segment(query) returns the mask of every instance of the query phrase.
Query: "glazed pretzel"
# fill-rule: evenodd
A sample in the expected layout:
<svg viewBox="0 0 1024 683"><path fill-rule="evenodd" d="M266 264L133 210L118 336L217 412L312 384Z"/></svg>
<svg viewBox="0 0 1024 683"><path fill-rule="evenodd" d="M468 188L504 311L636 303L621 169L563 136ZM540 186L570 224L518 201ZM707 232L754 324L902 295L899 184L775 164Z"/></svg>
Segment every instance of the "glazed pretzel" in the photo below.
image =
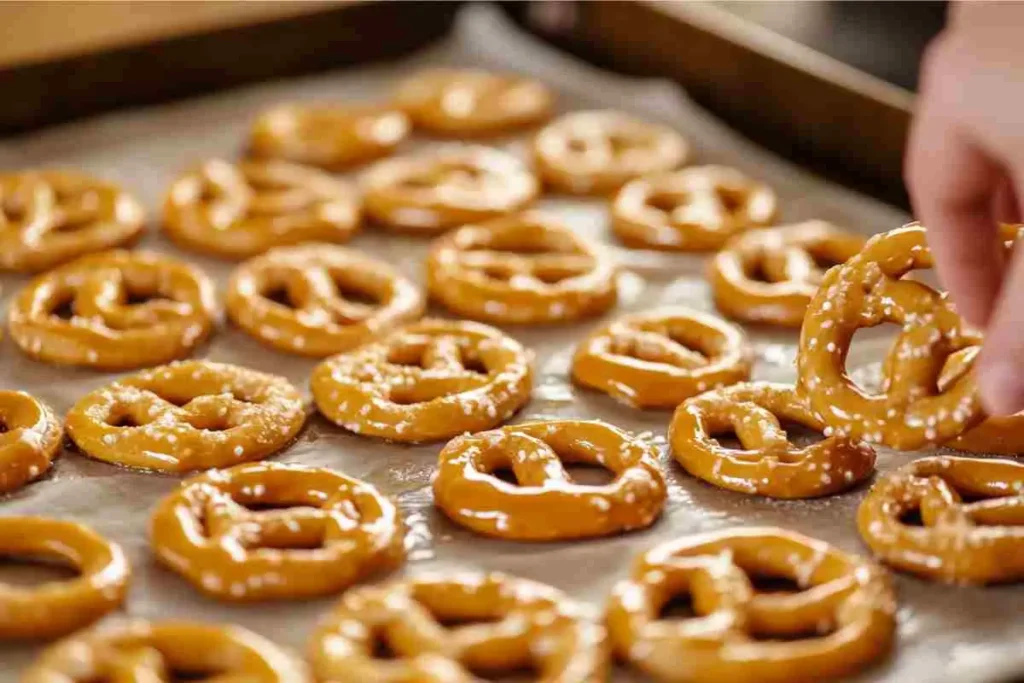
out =
<svg viewBox="0 0 1024 683"><path fill-rule="evenodd" d="M347 242L359 227L360 209L358 197L349 185L318 169L279 161L249 161L233 163L215 158L181 176L171 185L164 203L164 228L168 236L183 247L226 259L240 260L262 253L273 247L312 241Z"/></svg>
<svg viewBox="0 0 1024 683"><path fill-rule="evenodd" d="M765 382L737 384L705 393L688 400L678 407L671 422L669 437L675 459L691 474L722 488L740 492L779 498L805 498L830 495L849 489L874 472L875 451L867 445L834 435L806 447L799 447L790 442L780 423L780 418L820 432L824 427L790 386ZM741 444L741 449L726 448L715 439L716 435L735 432Z"/></svg>
<svg viewBox="0 0 1024 683"><path fill-rule="evenodd" d="M492 428L507 419L528 401L532 387L531 354L517 342L494 328L476 323L424 320L400 329L380 341L328 359L315 368L311 380L313 396L319 410L331 421L353 432L400 442L436 441L464 433Z"/></svg>
<svg viewBox="0 0 1024 683"><path fill-rule="evenodd" d="M139 201L116 185L79 173L67 171L31 171L22 173L0 174L0 269L27 272L42 271L90 252L102 251L131 243L141 235L144 229L144 210Z"/></svg>
<svg viewBox="0 0 1024 683"><path fill-rule="evenodd" d="M351 107L327 103L282 104L258 116L250 132L249 152L253 157L279 159L333 169L341 169L388 155L407 137L410 127L408 117L400 111L389 107L371 106Z"/></svg>
<svg viewBox="0 0 1024 683"><path fill-rule="evenodd" d="M93 458L129 467L178 473L229 465L264 458L284 448L295 438L306 420L301 394L284 378L236 366L205 361L184 361L139 372L90 393L79 400L67 416L67 432L80 450Z"/></svg>
<svg viewBox="0 0 1024 683"><path fill-rule="evenodd" d="M987 583L1017 581L1024 578L1024 465L1013 461L942 456L920 459L884 476L873 486L858 510L857 524L862 538L881 560L897 568L934 580L962 583ZM912 512L920 512L921 527L904 520Z"/></svg>
<svg viewBox="0 0 1024 683"><path fill-rule="evenodd" d="M484 535L518 540L551 541L605 536L650 526L661 513L667 495L655 448L608 424L596 421L551 420L519 424L488 432L458 437L450 442L441 453L433 485L435 504L457 523ZM563 465L578 463L601 466L614 474L614 481L604 485L576 484ZM494 474L498 470L511 469L517 483L506 483Z"/></svg>
<svg viewBox="0 0 1024 683"><path fill-rule="evenodd" d="M8 493L41 476L49 470L52 461L60 452L63 439L63 428L59 419L48 405L24 392L16 391L0 391L0 494Z"/></svg>
<svg viewBox="0 0 1024 683"><path fill-rule="evenodd" d="M427 263L428 287L432 297L458 315L489 322L530 324L568 321L600 314L615 304L617 298L616 267L609 254L600 246L577 235L560 223L535 212L526 212L463 227L439 238L431 250Z"/></svg>
<svg viewBox="0 0 1024 683"><path fill-rule="evenodd" d="M878 567L817 540L777 528L741 528L690 536L658 546L636 560L631 577L617 585L608 604L607 621L610 638L618 655L659 681L680 682L756 681L762 683L832 680L853 673L885 655L891 646L895 629L895 600L886 574ZM659 619L659 613L674 597L690 594L696 616L673 620ZM798 593L759 592L750 579L758 576L793 580L801 587Z"/></svg>
<svg viewBox="0 0 1024 683"><path fill-rule="evenodd" d="M158 504L151 519L150 534L153 551L163 564L183 576L206 595L223 600L238 601L309 598L339 592L371 574L396 567L404 558L404 526L394 505L370 485L333 470L307 468L296 465L263 462L242 464L225 470L216 470L191 478ZM271 506L264 510L252 510L253 506Z"/></svg>
<svg viewBox="0 0 1024 683"><path fill-rule="evenodd" d="M453 146L438 148L431 153L386 160L378 163L363 177L364 201L367 214L384 227L426 235L438 234L454 227L495 217L523 207L535 199L539 191L538 183L530 170L514 156L496 149L477 146Z"/></svg>
<svg viewBox="0 0 1024 683"><path fill-rule="evenodd" d="M534 139L533 149L539 173L545 182L560 191L579 194L602 194L613 191L632 179L648 174L669 171L681 165L689 155L689 145L683 137L668 127L644 121L623 113L614 111L579 111L562 116L541 130Z"/></svg>
<svg viewBox="0 0 1024 683"><path fill-rule="evenodd" d="M75 569L79 575L72 579L33 586L18 586L0 582L0 640L28 640L56 638L86 626L117 608L124 600L130 575L128 562L120 546L104 538L85 526L69 521L36 517L0 517L0 555L38 561L55 561Z"/></svg>
<svg viewBox="0 0 1024 683"><path fill-rule="evenodd" d="M94 681L115 681L119 683L169 683L197 673L210 674L209 679L225 683L309 683L310 679L305 666L272 642L241 627L181 621L149 622L135 620L113 626L105 626L77 634L46 649L21 678L22 683L90 683Z"/></svg>
<svg viewBox="0 0 1024 683"><path fill-rule="evenodd" d="M214 292L212 282L199 270L174 258L150 252L116 250L82 257L37 277L19 292L8 309L8 323L12 338L21 351L35 359L59 365L85 366L108 370L129 369L166 362L187 355L210 334L214 321Z"/></svg>
<svg viewBox="0 0 1024 683"><path fill-rule="evenodd" d="M449 576L424 576L383 586L368 586L349 591L316 631L307 650L315 678L322 681L341 681L443 683L471 683L480 680L477 675L498 674L525 669L536 671L536 680L554 683L595 683L606 680L609 666L604 629L581 614L581 609L560 591L542 584L497 573L460 573ZM396 655L392 660L374 657L375 644L385 642Z"/></svg>
<svg viewBox="0 0 1024 683"><path fill-rule="evenodd" d="M709 268L709 279L718 310L729 317L741 321L791 327L800 327L806 311L827 267L845 262L863 249L866 238L845 231L823 221L810 221L793 225L749 231L738 235L716 254Z"/></svg>
<svg viewBox="0 0 1024 683"><path fill-rule="evenodd" d="M573 380L579 385L599 390L628 405L639 408L674 408L688 398L708 390L750 379L753 353L741 329L716 317L681 307L665 307L623 317L591 334L577 347L572 366Z"/></svg>
<svg viewBox="0 0 1024 683"><path fill-rule="evenodd" d="M474 69L431 69L416 74L400 84L395 95L395 103L409 114L416 125L432 132L446 135L469 136L503 133L540 122L550 117L553 108L554 98L550 90L540 82L510 74L495 73Z"/></svg>
<svg viewBox="0 0 1024 683"><path fill-rule="evenodd" d="M231 320L251 336L278 350L316 357L347 351L422 315L425 304L423 296L415 285L388 264L355 251L332 245L314 244L276 248L239 266L232 275L227 288L226 309ZM287 303L280 303L270 297L281 294Z"/></svg>
<svg viewBox="0 0 1024 683"><path fill-rule="evenodd" d="M772 224L777 214L777 196L770 187L752 179L736 169L720 166L702 166L638 179L623 187L612 202L612 228L621 241L629 247L665 250L708 251L720 249L732 236L747 230Z"/></svg>

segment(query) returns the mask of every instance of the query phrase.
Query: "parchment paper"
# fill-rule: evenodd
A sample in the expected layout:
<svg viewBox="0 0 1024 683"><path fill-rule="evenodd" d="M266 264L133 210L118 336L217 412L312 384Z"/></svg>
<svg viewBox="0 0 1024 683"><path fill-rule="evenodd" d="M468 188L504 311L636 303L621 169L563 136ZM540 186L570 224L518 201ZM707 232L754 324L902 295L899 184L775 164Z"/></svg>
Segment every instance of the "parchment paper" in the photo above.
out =
<svg viewBox="0 0 1024 683"><path fill-rule="evenodd" d="M771 183L779 192L786 222L819 217L868 233L891 229L908 219L900 212L817 179L760 150L695 107L671 84L626 79L606 74L556 53L519 32L490 8L468 7L452 36L441 44L397 64L333 73L233 91L170 105L116 114L0 143L0 168L75 167L116 180L141 195L156 226L160 197L178 171L212 155L238 154L250 120L261 109L284 100L326 99L357 102L384 97L399 76L429 64L469 65L514 70L540 78L559 90L562 110L601 106L627 110L674 125L693 142L698 162L730 163ZM339 469L371 482L399 501L409 527L407 572L453 566L500 570L556 585L598 610L611 584L626 574L631 557L659 542L684 534L739 525L780 525L824 539L854 553L867 552L854 531L854 511L865 489L820 500L787 503L722 491L689 477L665 454L670 500L663 518L647 531L599 541L544 545L487 540L453 525L432 509L429 479L440 445L409 447L381 443L350 435L313 415L301 438L277 459ZM146 528L150 507L179 482L176 478L121 470L68 451L57 461L51 475L0 502L0 515L54 515L84 521L124 546L135 570L125 614L150 619L189 618L241 623L287 646L302 647L312 626L334 599L231 607L203 598L179 577L156 566L147 547ZM969 588L941 586L898 575L899 629L896 654L858 679L877 681L1007 680L1024 669L1024 587ZM599 418L646 435L664 451L669 412L642 412L619 406L606 397L574 389L567 381L567 370L574 343L601 320L559 327L508 330L538 353L534 397L516 421L554 415ZM622 278L622 302L608 317L661 304L682 304L713 311L700 257L615 251L630 270ZM2 386L30 390L64 412L85 392L113 381L115 375L55 368L24 359L6 339L0 352ZM199 356L284 374L305 391L313 362L269 351L236 330L223 325ZM792 382L796 333L749 329L758 349L757 378ZM395 263L421 278L425 242L367 231L351 244ZM564 217L575 229L611 243L603 202L548 198L540 206ZM203 266L222 287L231 265L175 249L153 229L142 245L175 253ZM38 650L34 646L0 646L0 682L8 683ZM870 339L854 349L854 363L876 363L883 347ZM883 471L913 459L915 455L881 453L879 467ZM3 275L5 301L24 279ZM639 680L619 668L615 680ZM506 145L522 152L522 139Z"/></svg>

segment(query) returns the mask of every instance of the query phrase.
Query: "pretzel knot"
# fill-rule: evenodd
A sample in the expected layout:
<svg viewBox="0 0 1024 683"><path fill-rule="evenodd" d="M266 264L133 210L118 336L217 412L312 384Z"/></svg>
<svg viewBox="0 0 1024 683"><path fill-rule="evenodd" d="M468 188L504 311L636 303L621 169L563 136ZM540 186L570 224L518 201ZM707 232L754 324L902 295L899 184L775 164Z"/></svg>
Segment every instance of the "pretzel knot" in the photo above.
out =
<svg viewBox="0 0 1024 683"><path fill-rule="evenodd" d="M431 251L427 263L428 286L432 296L452 311L466 317L492 322L530 324L567 321L600 314L615 304L617 298L616 267L609 254L600 246L578 236L560 223L533 211L460 228L438 239Z"/></svg>
<svg viewBox="0 0 1024 683"><path fill-rule="evenodd" d="M537 680L565 683L590 683L606 679L609 665L604 629L583 616L579 607L558 590L542 584L497 573L462 573L443 578L427 576L382 586L369 586L349 591L313 635L308 654L316 679L326 681L416 681L420 683L467 683L480 680L477 676L495 675L527 669L536 671ZM374 650L383 643L395 654L391 660L374 657Z"/></svg>
<svg viewBox="0 0 1024 683"><path fill-rule="evenodd" d="M431 69L414 75L400 84L395 95L395 103L410 115L416 125L433 132L448 135L485 135L507 132L542 121L551 115L554 99L550 90L540 82L510 74L502 74L473 69Z"/></svg>
<svg viewBox="0 0 1024 683"><path fill-rule="evenodd" d="M895 632L895 600L886 574L880 568L817 540L777 528L742 528L692 536L658 546L636 560L631 577L615 586L606 613L610 637L617 654L661 682L739 681L776 682L830 680L853 673L886 654ZM675 619L660 616L672 599L689 595L694 615ZM797 592L759 592L755 578L785 579L797 583Z"/></svg>
<svg viewBox="0 0 1024 683"><path fill-rule="evenodd" d="M90 457L130 467L179 473L229 465L266 457L290 444L304 423L305 415L301 395L286 379L236 366L202 361L186 361L155 368L126 377L82 397L67 416L67 431L77 446Z"/></svg>
<svg viewBox="0 0 1024 683"><path fill-rule="evenodd" d="M312 241L344 242L350 239L359 226L360 208L357 195L347 184L317 169L281 161L253 161L236 163L214 159L179 177L169 189L164 205L164 227L169 237L184 247L223 258L237 260L257 255L273 247Z"/></svg>
<svg viewBox="0 0 1024 683"><path fill-rule="evenodd" d="M62 636L96 621L119 606L124 600L130 575L128 562L120 546L107 540L83 525L68 521L35 517L0 517L0 556L39 561L51 561L73 568L79 575L72 579L32 586L19 586L0 582L0 639L48 639Z"/></svg>
<svg viewBox="0 0 1024 683"><path fill-rule="evenodd" d="M11 337L22 351L33 358L60 365L85 366L109 370L128 369L167 362L186 355L208 336L213 327L215 303L212 283L201 271L173 258L154 253L116 250L82 257L37 277L19 292L7 312Z"/></svg>
<svg viewBox="0 0 1024 683"><path fill-rule="evenodd" d="M11 492L42 475L49 470L52 461L60 451L63 439L63 428L59 419L48 405L26 393L18 391L0 391L0 494Z"/></svg>
<svg viewBox="0 0 1024 683"><path fill-rule="evenodd" d="M61 171L33 171L14 174L0 174L0 270L31 272L45 270L85 254L128 244L140 236L144 229L144 211L142 205L131 195L115 185L80 173Z"/></svg>
<svg viewBox="0 0 1024 683"><path fill-rule="evenodd" d="M717 253L710 266L709 275L717 308L727 316L742 321L790 327L799 327L826 269L844 262L861 251L866 241L864 237L847 232L823 221L810 221L804 223L743 233L730 241L723 250Z"/></svg>
<svg viewBox="0 0 1024 683"><path fill-rule="evenodd" d="M365 212L385 227L426 235L439 233L455 227L496 217L521 208L533 201L539 192L539 186L531 171L517 158L503 151L474 145L459 146L453 145L436 150L429 154L392 159L379 162L363 177Z"/></svg>
<svg viewBox="0 0 1024 683"><path fill-rule="evenodd" d="M297 246L276 248L239 266L232 275L227 292L227 312L232 321L253 337L276 349L316 357L347 351L420 316L424 307L423 297L415 285L386 263L344 248L325 244L308 244Z"/></svg>
<svg viewBox="0 0 1024 683"><path fill-rule="evenodd" d="M550 541L604 536L649 526L662 512L667 492L654 447L610 425L598 421L554 420L519 424L452 440L442 451L433 484L435 502L453 521L481 534L519 540ZM601 486L575 483L563 465L568 464L597 465L612 472L614 480ZM511 470L515 483L509 483L497 477L498 470Z"/></svg>
<svg viewBox="0 0 1024 683"><path fill-rule="evenodd" d="M224 470L215 470L189 479L157 505L151 520L151 542L158 559L212 597L233 601L306 598L335 593L376 572L395 568L404 558L404 527L394 505L372 486L329 469L314 469L279 463L248 463Z"/></svg>
<svg viewBox="0 0 1024 683"><path fill-rule="evenodd" d="M688 398L708 390L749 379L753 360L753 353L741 329L718 318L681 307L666 307L623 317L591 334L578 346L573 360L572 373L575 383L601 391L630 406L641 408L655 407L674 408Z"/></svg>
<svg viewBox="0 0 1024 683"><path fill-rule="evenodd" d="M581 111L562 116L541 130L534 139L533 148L539 173L548 184L563 192L601 194L614 191L630 180L643 175L669 171L681 165L689 155L689 143L671 128L648 122L616 111Z"/></svg>
<svg viewBox="0 0 1024 683"><path fill-rule="evenodd" d="M531 354L512 338L489 326L474 323L426 320L407 326L376 342L326 360L314 369L311 386L316 405L328 419L353 432L400 442L419 442L446 439L458 434L491 428L506 420L528 401L532 385Z"/></svg>
<svg viewBox="0 0 1024 683"><path fill-rule="evenodd" d="M169 683L201 672L222 682L247 681L254 683L308 683L310 679L305 666L272 642L241 627L193 622L147 622L135 620L112 627L103 627L79 633L44 650L36 662L23 674L22 683L89 683L93 681L117 681L121 683Z"/></svg>
<svg viewBox="0 0 1024 683"><path fill-rule="evenodd" d="M1024 578L1024 465L1013 461L942 456L920 459L886 475L875 484L860 506L857 521L861 537L883 561L899 569L937 580L953 582L988 583L1015 581ZM920 525L912 521L913 513L919 513Z"/></svg>

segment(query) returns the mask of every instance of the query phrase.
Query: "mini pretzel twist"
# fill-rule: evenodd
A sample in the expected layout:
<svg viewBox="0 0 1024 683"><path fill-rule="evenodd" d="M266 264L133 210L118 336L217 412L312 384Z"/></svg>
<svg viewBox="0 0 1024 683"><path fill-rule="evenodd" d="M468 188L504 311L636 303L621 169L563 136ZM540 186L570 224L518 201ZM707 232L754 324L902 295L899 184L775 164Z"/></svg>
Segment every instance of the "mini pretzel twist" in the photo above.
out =
<svg viewBox="0 0 1024 683"><path fill-rule="evenodd" d="M395 568L404 558L404 526L394 505L372 486L329 469L315 469L281 463L249 463L222 470L214 470L188 480L158 504L151 519L150 532L153 550L159 560L211 597L231 601L307 598L337 593L371 574ZM253 510L253 506L268 506L272 509Z"/></svg>
<svg viewBox="0 0 1024 683"><path fill-rule="evenodd" d="M305 666L272 642L241 627L180 621L150 622L135 620L110 627L106 626L76 634L46 649L22 676L21 683L89 683L100 680L121 683L169 683L197 673L210 674L209 678L222 683L311 683Z"/></svg>
<svg viewBox="0 0 1024 683"><path fill-rule="evenodd" d="M319 357L350 350L422 315L425 303L423 296L415 285L386 263L354 251L328 244L308 244L297 246L276 248L239 266L234 272L228 285L226 308L231 320L249 334L267 345L280 350L315 357ZM283 296L285 304L273 299L274 294Z"/></svg>
<svg viewBox="0 0 1024 683"><path fill-rule="evenodd" d="M317 407L330 420L352 432L402 442L436 441L457 435L492 428L507 419L528 401L532 387L531 354L516 341L491 327L475 323L423 320L400 329L382 340L324 361L312 372L311 387Z"/></svg>
<svg viewBox="0 0 1024 683"><path fill-rule="evenodd" d="M31 586L19 586L0 582L0 640L28 640L57 638L84 627L116 609L124 600L130 575L128 562L120 546L104 538L86 526L69 521L36 517L0 517L0 555L28 560L54 561L73 568L79 575L72 579Z"/></svg>
<svg viewBox="0 0 1024 683"><path fill-rule="evenodd" d="M524 207L535 199L539 191L538 182L529 169L516 157L496 149L470 145L444 147L428 154L385 160L375 165L363 178L365 208L368 215L384 227L425 235L434 235L455 227L496 217Z"/></svg>
<svg viewBox="0 0 1024 683"><path fill-rule="evenodd" d="M129 369L162 363L185 356L206 338L213 328L215 304L212 282L199 270L176 259L151 252L133 252L117 250L82 257L37 277L19 292L8 310L8 323L12 338L21 350L32 358L59 365L84 366L108 370Z"/></svg>
<svg viewBox="0 0 1024 683"><path fill-rule="evenodd" d="M847 232L823 221L809 221L793 225L745 232L731 240L724 249L716 254L709 269L709 277L717 309L735 320L798 328L828 266L843 263L861 251L866 241L864 237Z"/></svg>
<svg viewBox="0 0 1024 683"><path fill-rule="evenodd" d="M708 390L749 379L753 360L753 353L741 329L718 318L681 307L666 307L623 317L591 334L578 347L573 359L572 374L574 381L583 386L599 390L630 406L640 408L674 408L688 398Z"/></svg>
<svg viewBox="0 0 1024 683"><path fill-rule="evenodd" d="M617 298L616 267L610 256L602 247L579 236L557 221L532 211L461 228L438 239L431 250L427 263L428 286L432 296L455 313L469 318L499 323L534 324L567 321L600 314L615 304Z"/></svg>
<svg viewBox="0 0 1024 683"><path fill-rule="evenodd" d="M540 82L511 74L495 73L474 69L432 69L417 73L400 84L395 95L395 103L409 114L416 125L434 133L458 136L479 136L504 133L540 122L550 117L555 98L548 88Z"/></svg>
<svg viewBox="0 0 1024 683"><path fill-rule="evenodd" d="M24 392L16 391L0 391L0 490L0 494L8 493L41 476L49 470L52 461L60 452L63 439L63 428L59 419L48 405Z"/></svg>
<svg viewBox="0 0 1024 683"><path fill-rule="evenodd" d="M164 205L164 228L168 236L183 247L222 258L237 260L252 257L274 247L312 241L347 242L359 227L360 209L358 197L349 185L318 169L279 161L250 161L234 163L214 158L180 177L170 187Z"/></svg>
<svg viewBox="0 0 1024 683"><path fill-rule="evenodd" d="M534 139L533 149L539 173L545 182L560 191L578 194L603 194L616 190L630 180L648 174L670 171L681 165L689 155L689 143L671 128L648 122L616 111L579 111L562 116L541 130Z"/></svg>
<svg viewBox="0 0 1024 683"><path fill-rule="evenodd" d="M707 392L688 400L676 409L670 428L669 437L675 459L691 474L722 488L740 492L780 498L805 498L835 494L850 488L869 476L874 469L875 453L869 446L836 435L828 436L822 441L803 447L792 444L780 424L780 418L819 431L827 428L811 412L790 386L766 382L738 384ZM735 432L743 449L726 448L715 439L718 434Z"/></svg>
<svg viewBox="0 0 1024 683"><path fill-rule="evenodd" d="M441 453L433 485L435 504L456 522L481 534L517 540L549 541L597 537L650 526L661 513L667 495L655 448L610 425L598 421L552 420L513 425L493 431L459 437L451 441ZM615 480L605 485L576 484L563 465L579 463L601 466L612 472ZM515 484L497 478L496 470L511 469Z"/></svg>
<svg viewBox="0 0 1024 683"><path fill-rule="evenodd" d="M623 244L636 248L687 251L712 251L721 248L732 236L747 230L772 224L777 214L777 196L770 187L752 179L736 169L720 166L689 167L675 172L640 178L626 185L615 197L612 207L612 228Z"/></svg>
<svg viewBox="0 0 1024 683"><path fill-rule="evenodd" d="M542 584L497 573L462 573L451 576L426 576L381 586L369 586L349 591L319 627L311 640L308 655L315 677L322 682L362 681L377 683L412 681L419 683L474 683L478 675L499 674L525 669L536 670L537 680L554 683L599 683L607 679L609 665L604 629L581 614L581 609L558 590ZM374 657L376 644L385 642L396 655L392 660Z"/></svg>
<svg viewBox="0 0 1024 683"><path fill-rule="evenodd" d="M768 683L832 680L855 672L887 654L895 632L895 600L886 574L878 567L817 540L777 528L743 528L690 536L658 546L636 560L631 578L617 584L606 611L609 634L617 654L659 681L686 683L733 681ZM696 615L688 618L666 620L659 615L672 598L689 594ZM751 580L757 576L794 580L800 591L791 593L760 592Z"/></svg>
<svg viewBox="0 0 1024 683"><path fill-rule="evenodd" d="M857 522L861 536L881 560L897 568L934 580L963 583L988 583L1018 581L1024 578L1024 465L1013 461L942 456L920 459L882 477L872 488L859 507ZM906 520L913 512L920 512L920 526Z"/></svg>
<svg viewBox="0 0 1024 683"><path fill-rule="evenodd" d="M65 171L30 171L21 173L0 174L0 270L35 272L45 270L88 253L106 250L131 243L141 235L144 229L144 209L137 199L116 185L80 173Z"/></svg>
<svg viewBox="0 0 1024 683"><path fill-rule="evenodd" d="M301 395L286 379L236 366L205 361L185 361L151 369L121 379L81 398L67 416L67 432L79 449L93 458L130 467L179 473L261 459L281 450L295 438L306 419Z"/></svg>

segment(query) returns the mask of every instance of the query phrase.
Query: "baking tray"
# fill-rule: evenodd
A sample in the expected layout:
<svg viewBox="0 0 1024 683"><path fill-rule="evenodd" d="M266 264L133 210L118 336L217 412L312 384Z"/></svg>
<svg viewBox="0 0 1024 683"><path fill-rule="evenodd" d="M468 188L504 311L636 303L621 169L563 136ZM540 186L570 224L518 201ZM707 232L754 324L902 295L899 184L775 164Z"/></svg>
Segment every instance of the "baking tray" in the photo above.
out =
<svg viewBox="0 0 1024 683"><path fill-rule="evenodd" d="M819 217L869 233L896 227L909 218L898 210L821 180L756 147L694 106L671 83L614 77L555 52L517 30L494 8L471 6L461 13L451 36L437 46L401 62L309 77L104 117L0 143L0 169L62 165L100 174L137 191L155 218L161 196L176 173L211 154L232 156L240 151L250 119L263 108L282 101L327 99L358 101L383 97L399 77L428 65L469 65L526 72L554 86L562 110L602 106L623 109L676 127L694 143L696 161L733 164L777 188L786 222ZM500 570L556 585L598 611L612 583L626 574L631 557L657 543L679 535L740 525L780 525L826 540L850 552L865 553L854 529L853 512L865 489L813 501L775 501L723 491L686 476L664 453L669 412L630 410L603 396L577 390L566 381L573 345L600 321L537 329L509 328L509 332L536 351L536 384L531 401L515 420L547 416L599 418L642 435L661 449L671 493L664 517L647 531L592 542L529 544L480 538L448 522L432 508L429 479L441 445L403 446L375 442L348 434L313 415L299 440L277 460L333 467L370 482L399 502L409 528L407 572L456 567ZM301 648L316 620L334 600L227 606L202 597L181 579L155 565L146 541L147 514L158 499L176 486L177 478L125 470L87 459L69 448L56 463L51 475L2 501L0 514L46 514L82 520L125 547L135 572L125 612L107 618L194 618L243 624L287 646ZM895 654L857 679L876 681L1003 681L1024 670L1024 587L981 588L940 586L901 575L895 581L900 600L898 637ZM712 311L702 257L613 249L623 268L620 305L605 318L662 304L681 304ZM2 385L30 390L65 412L83 393L112 381L117 375L55 368L26 360L5 340L0 351ZM223 326L197 356L283 373L306 392L312 361L271 352L231 327ZM756 378L792 382L796 332L749 328L757 353ZM407 273L420 273L427 243L367 229L351 245L388 259ZM549 197L539 207L561 217L580 232L610 243L604 201ZM153 229L142 244L186 258L204 268L222 287L231 265L175 249ZM38 651L34 646L0 646L0 681L7 683ZM867 372L877 367L885 339L871 334L854 346L851 362ZM878 466L886 471L916 456L881 451ZM3 275L4 294L8 297L24 279ZM524 153L523 138L501 141L509 150ZM618 669L614 680L639 680ZM437 143L421 139L407 149Z"/></svg>

